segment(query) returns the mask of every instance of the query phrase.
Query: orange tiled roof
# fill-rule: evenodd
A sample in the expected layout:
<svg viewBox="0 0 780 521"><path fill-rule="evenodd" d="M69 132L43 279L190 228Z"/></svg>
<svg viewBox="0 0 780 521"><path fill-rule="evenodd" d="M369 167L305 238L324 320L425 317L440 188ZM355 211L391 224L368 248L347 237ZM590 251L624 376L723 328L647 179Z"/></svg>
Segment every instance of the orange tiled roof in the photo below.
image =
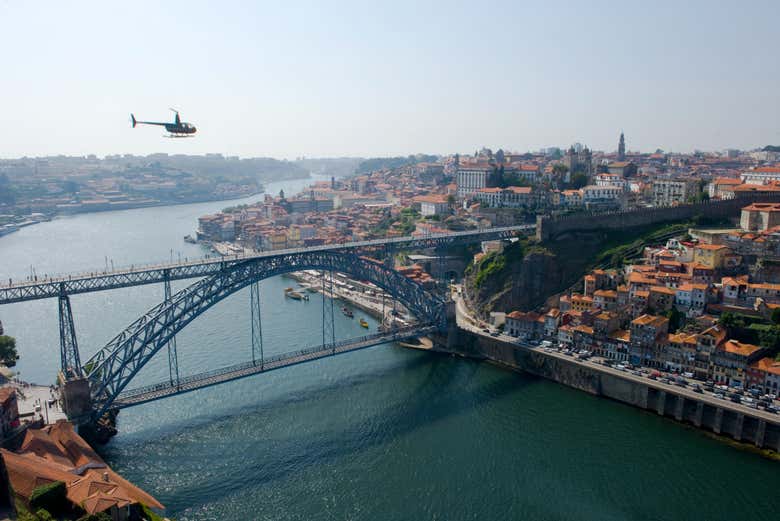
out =
<svg viewBox="0 0 780 521"><path fill-rule="evenodd" d="M752 368L769 373L777 375L780 375L780 363L772 358L768 357L764 357L751 365Z"/></svg>
<svg viewBox="0 0 780 521"><path fill-rule="evenodd" d="M632 321L632 324L643 325L650 325L658 327L669 321L667 318L659 316L644 314L637 318Z"/></svg>
<svg viewBox="0 0 780 521"><path fill-rule="evenodd" d="M735 354L742 356L749 356L760 349L761 347L752 344L742 343L734 339L726 341L722 348L727 352Z"/></svg>

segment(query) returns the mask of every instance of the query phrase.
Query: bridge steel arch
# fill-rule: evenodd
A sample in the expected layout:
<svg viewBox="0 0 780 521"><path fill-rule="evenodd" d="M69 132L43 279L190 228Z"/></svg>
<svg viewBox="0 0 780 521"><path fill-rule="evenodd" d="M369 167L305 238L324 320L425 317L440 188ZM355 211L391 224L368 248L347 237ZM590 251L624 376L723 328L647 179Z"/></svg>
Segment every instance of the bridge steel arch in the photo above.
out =
<svg viewBox="0 0 780 521"><path fill-rule="evenodd" d="M84 364L84 373L89 381L93 415L91 420L96 421L111 409L114 401L145 364L159 351L166 346L169 340L193 320L220 301L250 284L276 275L309 269L344 272L361 280L370 281L395 297L423 323L444 328L446 319L444 302L417 283L382 264L353 254L333 251L310 251L248 260L236 263L226 263L220 271L196 282L151 309L127 327Z"/></svg>

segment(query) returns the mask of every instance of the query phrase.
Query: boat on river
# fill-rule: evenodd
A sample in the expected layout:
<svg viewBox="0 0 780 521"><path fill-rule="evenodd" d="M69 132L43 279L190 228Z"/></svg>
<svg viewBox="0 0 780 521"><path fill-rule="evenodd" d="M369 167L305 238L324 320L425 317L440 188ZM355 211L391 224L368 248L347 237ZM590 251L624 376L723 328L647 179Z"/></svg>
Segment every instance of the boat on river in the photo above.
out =
<svg viewBox="0 0 780 521"><path fill-rule="evenodd" d="M367 328L369 327L369 323L363 318L361 318L359 322L362 327Z"/></svg>
<svg viewBox="0 0 780 521"><path fill-rule="evenodd" d="M354 313L348 308L347 307L343 307L342 310L343 314L348 317L351 318L355 317L354 316Z"/></svg>
<svg viewBox="0 0 780 521"><path fill-rule="evenodd" d="M301 294L290 287L291 288L286 288L284 291L285 296L294 300L309 300L309 299L308 295Z"/></svg>

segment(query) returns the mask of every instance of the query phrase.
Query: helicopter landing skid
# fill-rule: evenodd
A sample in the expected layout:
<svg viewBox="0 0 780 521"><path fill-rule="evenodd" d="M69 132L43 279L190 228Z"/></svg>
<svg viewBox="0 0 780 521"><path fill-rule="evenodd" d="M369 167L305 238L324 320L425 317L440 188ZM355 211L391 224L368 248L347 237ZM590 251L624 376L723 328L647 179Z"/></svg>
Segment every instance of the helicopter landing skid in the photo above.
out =
<svg viewBox="0 0 780 521"><path fill-rule="evenodd" d="M194 137L194 135L188 134L164 134L163 137L174 139L186 138L190 138Z"/></svg>

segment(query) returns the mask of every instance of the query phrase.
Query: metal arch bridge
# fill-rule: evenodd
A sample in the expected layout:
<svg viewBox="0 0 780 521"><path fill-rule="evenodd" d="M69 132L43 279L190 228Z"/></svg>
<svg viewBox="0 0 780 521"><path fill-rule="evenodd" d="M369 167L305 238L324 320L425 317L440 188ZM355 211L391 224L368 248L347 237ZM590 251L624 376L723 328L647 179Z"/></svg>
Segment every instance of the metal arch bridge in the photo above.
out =
<svg viewBox="0 0 780 521"><path fill-rule="evenodd" d="M422 286L380 263L362 258L355 254L330 251L308 251L245 260L231 264L221 271L197 282L164 300L130 325L87 361L82 368L78 366L77 351L68 355L66 370L76 377L83 373L89 382L93 421L97 420L116 405L127 406L220 383L267 370L283 367L329 355L360 349L388 341L416 336L446 326L445 303L437 296L425 290ZM370 281L398 299L420 321L415 326L346 342L336 342L332 324L333 304L330 300L330 330L323 326L323 346L265 361L262 351L262 340L256 343L254 330L252 369L247 366L228 368L218 375L211 374L197 375L195 381L182 381L172 375L166 391L161 393L160 384L154 389L120 395L139 370L183 328L213 305L243 288L252 285L253 327L259 328L259 301L255 282L277 275L311 268L329 273L337 269L362 280ZM328 307L323 303L323 324L327 322ZM258 308L255 315L256 300Z"/></svg>
<svg viewBox="0 0 780 521"><path fill-rule="evenodd" d="M420 249L441 248L490 240L505 239L521 234L527 234L535 230L534 224L503 227L484 228L458 232L389 238L284 250L277 250L252 254L202 258L183 262L149 265L112 270L98 271L45 278L29 281L0 281L0 305L42 299L149 284L208 276L219 272L230 265L248 260L263 259L308 252L357 251L383 250L389 252L405 249Z"/></svg>
<svg viewBox="0 0 780 521"><path fill-rule="evenodd" d="M446 326L445 304L441 299L382 263L372 261L357 255L364 253L392 258L392 252L403 249L436 249L488 240L505 239L534 230L533 224L412 237L401 237L225 257L205 258L191 261L48 278L0 285L0 305L49 298L58 298L62 373L67 383L79 380L88 382L88 403L72 418L77 421L94 423L110 411L275 369L393 341L419 336ZM336 342L333 324L333 303L331 298L329 312L323 298L322 344L306 350L266 359L263 354L258 281L279 274L307 269L322 270L323 294L329 289L325 273L330 273L330 293L333 286L332 271L346 272L356 278L374 283L403 304L419 321L414 325L347 341ZM216 303L246 286L251 286L252 334L252 362L179 379L175 334ZM165 289L165 300L150 310L113 339L85 364L81 365L69 295L100 291L163 282ZM153 356L167 345L170 381L141 389L125 390L130 381ZM176 294L171 293L171 280L200 279Z"/></svg>

